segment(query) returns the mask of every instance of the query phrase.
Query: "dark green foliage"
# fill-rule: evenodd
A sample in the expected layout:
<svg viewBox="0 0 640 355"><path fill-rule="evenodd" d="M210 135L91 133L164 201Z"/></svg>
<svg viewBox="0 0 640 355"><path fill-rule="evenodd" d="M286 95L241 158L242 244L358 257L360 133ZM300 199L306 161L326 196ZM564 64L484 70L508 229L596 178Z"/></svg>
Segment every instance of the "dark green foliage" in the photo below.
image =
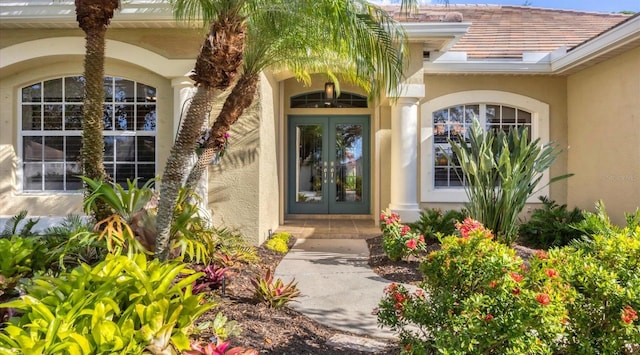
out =
<svg viewBox="0 0 640 355"><path fill-rule="evenodd" d="M463 221L466 216L465 211L452 210L444 211L444 213L441 209L433 208L431 209L425 209L420 212L420 219L413 223L408 224L411 228L413 230L421 234L429 241L438 241L437 234L450 235L454 233L456 223Z"/></svg>
<svg viewBox="0 0 640 355"><path fill-rule="evenodd" d="M0 238L6 238L17 235L21 236L25 236L32 235L32 230L35 225L39 222L39 218L35 220L31 218L27 220L20 230L18 228L20 224L26 217L28 212L26 210L22 210L16 215L9 219L5 224L0 234Z"/></svg>
<svg viewBox="0 0 640 355"><path fill-rule="evenodd" d="M585 220L581 210L577 208L569 211L566 204L560 205L544 196L539 198L544 206L534 210L529 221L520 225L519 230L519 234L522 242L527 245L540 248L547 248L566 245L573 240L579 238L583 235L583 232L574 226Z"/></svg>

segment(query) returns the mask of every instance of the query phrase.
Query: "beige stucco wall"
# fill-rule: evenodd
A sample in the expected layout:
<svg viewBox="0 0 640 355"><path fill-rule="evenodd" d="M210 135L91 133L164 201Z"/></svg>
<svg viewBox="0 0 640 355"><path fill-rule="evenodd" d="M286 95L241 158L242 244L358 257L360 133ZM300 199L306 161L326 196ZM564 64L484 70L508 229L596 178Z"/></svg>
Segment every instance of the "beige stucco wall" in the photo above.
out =
<svg viewBox="0 0 640 355"><path fill-rule="evenodd" d="M131 44L146 49L170 59L195 59L199 51L204 36L202 31L193 29L112 29L107 30L106 38L109 40L115 40ZM40 29L3 29L0 33L0 49L13 45L33 40L62 37L77 37L84 38L84 33L78 29L48 29L44 30Z"/></svg>
<svg viewBox="0 0 640 355"><path fill-rule="evenodd" d="M570 146L568 160L569 171L577 174L569 180L568 202L581 208L593 210L594 204L597 200L603 200L613 223L624 224L623 212L631 212L640 207L640 47L632 50L570 76L568 80L568 139Z"/></svg>
<svg viewBox="0 0 640 355"><path fill-rule="evenodd" d="M63 216L72 212L81 212L82 193L56 193L55 196L45 193L23 193L17 189L19 175L18 146L19 142L18 107L20 88L38 81L69 75L82 75L82 56L71 56L59 61L55 59L47 62L46 57L20 64L31 68L29 70L13 71L11 75L0 77L0 121L2 128L0 132L0 215L13 215L24 209L28 210L30 215L49 216ZM171 145L164 143L173 141L173 92L170 81L152 73L143 68L118 61L108 59L105 64L105 74L109 76L117 76L141 82L156 87L158 100L157 149L158 172L161 172Z"/></svg>
<svg viewBox="0 0 640 355"><path fill-rule="evenodd" d="M277 144L278 140L275 101L278 96L278 83L262 74L256 98L251 108L245 112L230 129L229 149L218 164L209 168L209 207L213 212L214 225L225 227L238 231L252 244L259 245L268 237L269 230L275 231L278 226L278 212L279 194L277 169L278 165Z"/></svg>

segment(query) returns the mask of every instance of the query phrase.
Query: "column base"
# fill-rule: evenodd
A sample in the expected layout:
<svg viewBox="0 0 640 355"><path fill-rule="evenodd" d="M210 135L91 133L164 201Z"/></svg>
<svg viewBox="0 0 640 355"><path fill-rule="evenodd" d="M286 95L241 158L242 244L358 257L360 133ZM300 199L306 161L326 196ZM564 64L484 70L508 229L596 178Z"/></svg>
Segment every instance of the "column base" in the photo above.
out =
<svg viewBox="0 0 640 355"><path fill-rule="evenodd" d="M390 210L399 214L402 222L403 223L415 222L415 221L419 220L420 214L420 209L419 205L415 204L390 204L389 207Z"/></svg>

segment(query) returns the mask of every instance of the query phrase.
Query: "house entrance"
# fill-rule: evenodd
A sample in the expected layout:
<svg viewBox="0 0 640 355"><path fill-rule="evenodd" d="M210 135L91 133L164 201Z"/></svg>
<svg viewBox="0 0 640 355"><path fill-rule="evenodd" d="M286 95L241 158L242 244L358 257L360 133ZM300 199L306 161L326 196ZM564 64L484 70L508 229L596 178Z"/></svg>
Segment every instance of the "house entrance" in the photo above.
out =
<svg viewBox="0 0 640 355"><path fill-rule="evenodd" d="M369 202L370 194L369 116L289 116L288 133L288 214L368 214L370 210Z"/></svg>

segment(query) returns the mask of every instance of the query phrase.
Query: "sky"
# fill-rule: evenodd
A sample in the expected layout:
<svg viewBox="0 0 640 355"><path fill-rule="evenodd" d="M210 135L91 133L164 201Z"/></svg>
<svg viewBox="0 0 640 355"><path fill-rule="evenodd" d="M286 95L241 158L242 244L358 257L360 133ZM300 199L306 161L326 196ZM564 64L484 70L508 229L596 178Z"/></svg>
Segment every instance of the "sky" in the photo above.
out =
<svg viewBox="0 0 640 355"><path fill-rule="evenodd" d="M640 0L482 0L478 1L470 0L449 0L449 4L491 4L514 5L524 5L525 3L529 6L549 8L565 9L569 9L587 11L610 12L629 11L640 12ZM399 0L380 0L372 2L381 3L397 3ZM443 1L431 0L422 0L422 3L443 3Z"/></svg>

